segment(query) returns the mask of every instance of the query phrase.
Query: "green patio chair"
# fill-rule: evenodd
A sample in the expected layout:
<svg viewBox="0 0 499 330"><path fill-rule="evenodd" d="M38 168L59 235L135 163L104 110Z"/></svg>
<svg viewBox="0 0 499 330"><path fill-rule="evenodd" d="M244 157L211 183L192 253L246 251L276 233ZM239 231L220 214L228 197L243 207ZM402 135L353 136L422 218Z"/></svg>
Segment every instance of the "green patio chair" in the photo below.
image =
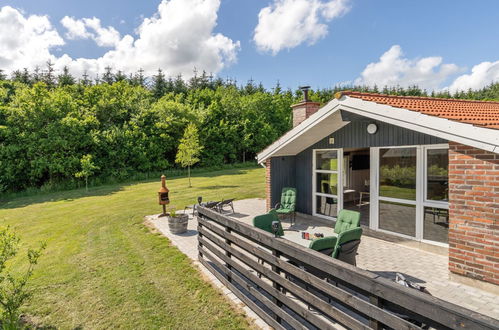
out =
<svg viewBox="0 0 499 330"><path fill-rule="evenodd" d="M312 240L310 244L309 243L309 248L327 255L331 256L334 251L337 241L337 237L335 236L327 236L329 237L325 237Z"/></svg>
<svg viewBox="0 0 499 330"><path fill-rule="evenodd" d="M270 210L269 213L257 216L253 218L253 226L268 232L272 234L274 234L274 232L272 228L272 222L274 221L278 221L279 223L279 228L277 234L277 236L284 236L284 232L281 223L277 214L276 210Z"/></svg>
<svg viewBox="0 0 499 330"><path fill-rule="evenodd" d="M260 215L253 218L253 226L268 232L274 234L272 227L272 222L277 221L279 224L279 228L277 232L278 237L284 236L284 232L280 221L276 211L272 209L266 214ZM264 260L258 257L258 263L264 264ZM261 273L258 272L257 274L260 279L261 277ZM258 245L258 248L266 250L262 247Z"/></svg>
<svg viewBox="0 0 499 330"><path fill-rule="evenodd" d="M276 210L277 214L282 215L286 215L290 216L290 221L292 225L295 219L296 215L295 209L297 192L295 188L288 187L284 187L282 190L280 202L276 204L274 209Z"/></svg>
<svg viewBox="0 0 499 330"><path fill-rule="evenodd" d="M333 252L332 257L350 264L356 266L356 260L357 250L360 244L360 240L362 235L362 228L358 227L358 228L349 229L344 231L338 235L337 243Z"/></svg>
<svg viewBox="0 0 499 330"><path fill-rule="evenodd" d="M334 232L339 235L340 234L346 230L360 227L360 219L361 215L360 212L349 210L344 209L339 212L336 223L334 228Z"/></svg>

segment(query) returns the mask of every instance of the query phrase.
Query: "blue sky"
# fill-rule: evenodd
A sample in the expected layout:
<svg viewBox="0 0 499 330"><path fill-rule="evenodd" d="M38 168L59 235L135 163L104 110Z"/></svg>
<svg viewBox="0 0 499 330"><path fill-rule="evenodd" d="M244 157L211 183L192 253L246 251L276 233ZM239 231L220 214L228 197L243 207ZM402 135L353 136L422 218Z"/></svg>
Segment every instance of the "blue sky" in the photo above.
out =
<svg viewBox="0 0 499 330"><path fill-rule="evenodd" d="M294 88L301 84L309 84L315 87L327 87L346 82L385 85L406 85L416 83L427 89L457 89L478 88L499 78L499 2L492 0L470 1L320 0L223 0L193 0L147 1L115 0L59 1L5 0L0 4L0 44L8 45L12 34L1 28L15 16L26 31L12 50L0 45L0 66L8 71L16 66L30 66L45 62L48 55L58 66L67 65L78 75L83 69L98 72L104 64L116 63L117 69L129 69L137 65L151 71L154 67L161 66L172 74L181 73L188 76L192 67L212 71L223 77L235 77L240 83L252 78L270 88L278 79L284 87ZM31 33L32 25L41 23L26 22L30 16L46 19L43 33ZM138 27L151 17L160 17L141 35L137 33ZM85 30L73 31L73 36L68 36L68 28L79 22ZM98 30L91 30L92 25L82 19L98 18ZM6 56L8 52L25 54L23 59ZM99 40L100 33L110 27L115 29ZM118 44L126 34L132 37L127 43ZM25 45L33 44L40 48L24 50ZM144 39L141 45L132 44L140 39ZM66 25L60 22L67 16ZM198 14L194 13L198 7L202 7ZM36 38L44 41L37 45ZM173 15L177 23L171 23ZM258 15L266 10L267 15ZM14 10L7 11L5 5ZM169 49L162 48L169 43Z"/></svg>

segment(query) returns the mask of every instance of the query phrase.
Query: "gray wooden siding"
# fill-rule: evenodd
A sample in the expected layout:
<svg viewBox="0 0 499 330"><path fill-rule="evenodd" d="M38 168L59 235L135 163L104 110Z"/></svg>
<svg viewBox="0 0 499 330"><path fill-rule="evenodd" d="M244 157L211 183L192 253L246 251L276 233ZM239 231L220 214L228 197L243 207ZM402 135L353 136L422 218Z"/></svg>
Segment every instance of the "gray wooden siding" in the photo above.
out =
<svg viewBox="0 0 499 330"><path fill-rule="evenodd" d="M295 156L287 156L285 157L275 157L271 159L271 197L272 195L271 204L273 208L276 203L280 202L281 191L283 187L296 187Z"/></svg>
<svg viewBox="0 0 499 330"><path fill-rule="evenodd" d="M356 115L348 114L344 119L351 121L348 125L337 131L306 149L295 156L279 157L272 158L272 202L274 206L279 200L281 191L283 187L290 186L296 187L298 196L297 205L297 211L308 214L312 214L312 150L317 149L340 148L359 148L393 146L434 144L447 143L448 141L439 138L378 121L373 120ZM374 122L378 127L378 131L373 135L367 133L367 125ZM329 144L329 137L335 138L334 144ZM274 170L274 161L276 167Z"/></svg>

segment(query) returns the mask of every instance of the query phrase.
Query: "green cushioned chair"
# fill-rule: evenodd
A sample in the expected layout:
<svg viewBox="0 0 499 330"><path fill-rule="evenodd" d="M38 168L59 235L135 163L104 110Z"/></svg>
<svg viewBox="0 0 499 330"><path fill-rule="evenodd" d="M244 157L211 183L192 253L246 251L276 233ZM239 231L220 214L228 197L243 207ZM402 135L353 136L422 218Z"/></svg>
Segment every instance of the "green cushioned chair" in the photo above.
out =
<svg viewBox="0 0 499 330"><path fill-rule="evenodd" d="M275 207L277 214L284 214L290 216L291 225L295 219L296 215L295 209L297 193L295 188L286 187L282 189L280 204L278 202Z"/></svg>
<svg viewBox="0 0 499 330"><path fill-rule="evenodd" d="M272 222L277 220L279 224L279 228L277 234L279 236L283 236L284 232L280 221L276 211L274 210L270 210L270 212L266 214L260 215L253 218L253 226L268 232L272 234L274 234L274 232L272 228Z"/></svg>
<svg viewBox="0 0 499 330"><path fill-rule="evenodd" d="M331 256L334 251L337 241L337 237L335 236L329 236L327 237L326 237L315 239L310 243L309 248L330 256Z"/></svg>
<svg viewBox="0 0 499 330"><path fill-rule="evenodd" d="M360 241L362 234L362 228L358 227L358 228L349 229L344 231L338 235L337 243L333 252L332 257L343 261L356 266L356 257L358 246L360 245Z"/></svg>
<svg viewBox="0 0 499 330"><path fill-rule="evenodd" d="M346 210L344 209L339 212L336 223L334 228L334 232L339 235L340 234L346 230L360 227L360 219L361 215L360 212L350 210Z"/></svg>

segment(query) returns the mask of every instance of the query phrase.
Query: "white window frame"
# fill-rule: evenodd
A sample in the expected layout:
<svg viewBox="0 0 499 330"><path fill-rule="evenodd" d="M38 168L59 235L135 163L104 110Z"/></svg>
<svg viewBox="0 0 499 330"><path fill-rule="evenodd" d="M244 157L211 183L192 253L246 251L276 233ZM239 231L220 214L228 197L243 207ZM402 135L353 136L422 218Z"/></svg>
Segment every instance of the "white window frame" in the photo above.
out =
<svg viewBox="0 0 499 330"><path fill-rule="evenodd" d="M370 228L377 231L388 233L394 235L435 245L448 247L447 243L432 241L423 239L424 211L424 207L432 207L445 209L449 209L449 202L427 200L427 150L432 149L449 149L448 144L434 144L430 145L415 145L393 146L371 147L371 181L370 194L372 200L370 204ZM416 201L378 196L380 185L379 179L380 175L380 149L393 149L397 148L416 148ZM379 226L379 205L380 201L388 201L412 205L416 205L415 232L415 237L382 229Z"/></svg>
<svg viewBox="0 0 499 330"><path fill-rule="evenodd" d="M436 144L434 145L423 145L423 172L424 188L422 194L422 204L421 213L422 211L421 220L421 227L420 240L423 242L441 246L448 247L448 243L433 241L424 239L424 207L432 207L441 209L445 209L449 210L449 201L435 201L427 199L428 183L427 171L428 167L428 150L435 149L449 149L449 144Z"/></svg>
<svg viewBox="0 0 499 330"><path fill-rule="evenodd" d="M313 156L312 169L312 215L329 220L335 221L338 218L320 214L316 212L317 196L330 197L335 198L338 202L337 213L343 208L343 166L343 148L328 148L326 149L312 149ZM320 193L316 191L316 173L337 174L338 179L337 186L338 184L337 191L338 195ZM316 170L316 151L337 151L337 170Z"/></svg>

